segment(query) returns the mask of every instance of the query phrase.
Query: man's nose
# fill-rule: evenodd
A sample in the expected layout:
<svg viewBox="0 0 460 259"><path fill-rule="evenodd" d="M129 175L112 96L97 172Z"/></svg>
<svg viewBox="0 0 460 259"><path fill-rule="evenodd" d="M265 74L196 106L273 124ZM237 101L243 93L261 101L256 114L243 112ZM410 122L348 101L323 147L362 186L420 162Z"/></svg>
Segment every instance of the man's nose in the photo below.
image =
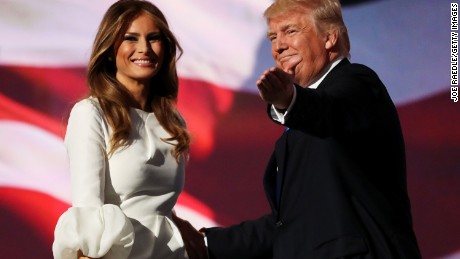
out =
<svg viewBox="0 0 460 259"><path fill-rule="evenodd" d="M278 36L274 44L274 48L276 52L280 53L287 49L288 47L287 43L286 42L284 37L280 36Z"/></svg>

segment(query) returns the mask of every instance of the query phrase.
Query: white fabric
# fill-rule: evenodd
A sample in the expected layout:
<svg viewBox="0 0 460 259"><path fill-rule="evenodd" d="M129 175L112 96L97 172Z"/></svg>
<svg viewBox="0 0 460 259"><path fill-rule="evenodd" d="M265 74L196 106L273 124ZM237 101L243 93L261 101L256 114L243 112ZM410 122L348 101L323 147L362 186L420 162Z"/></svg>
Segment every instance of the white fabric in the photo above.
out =
<svg viewBox="0 0 460 259"><path fill-rule="evenodd" d="M274 119L278 121L282 124L284 125L285 121L285 117L286 117L288 113L292 108L295 103L295 101L297 97L297 89L296 89L294 84L292 85L293 89L293 96L289 105L285 112L280 112L273 106L275 105L271 105L271 114Z"/></svg>
<svg viewBox="0 0 460 259"><path fill-rule="evenodd" d="M116 151L111 157L107 158L111 130L96 99L88 98L77 103L71 111L65 141L69 159L72 189L72 208L62 215L56 227L53 254L56 259L76 258L66 256L66 249L88 251L87 256L98 258L105 254L108 247L116 251L105 255L104 258L118 259L169 258L187 258L183 242L179 231L170 218L171 212L184 185L184 164L182 160L178 164L171 153L172 145L160 140L171 136L160 125L154 114L131 108L132 131L129 145ZM130 229L130 223L134 230L133 234L134 242L128 242L130 234L125 231ZM114 204L108 214L104 204ZM83 224L76 233L73 226ZM100 211L100 216L95 218L96 211ZM119 252L121 246L127 251ZM104 236L104 241L96 237ZM76 243L77 247L67 246ZM124 214L126 220L118 214Z"/></svg>
<svg viewBox="0 0 460 259"><path fill-rule="evenodd" d="M58 221L55 239L60 241L53 244L53 249L55 258L77 258L77 251L80 250L86 255L91 255L91 257L98 258L105 256L104 258L127 258L131 250L134 238L133 226L130 221L116 205L107 204L100 207L71 207L62 215Z"/></svg>

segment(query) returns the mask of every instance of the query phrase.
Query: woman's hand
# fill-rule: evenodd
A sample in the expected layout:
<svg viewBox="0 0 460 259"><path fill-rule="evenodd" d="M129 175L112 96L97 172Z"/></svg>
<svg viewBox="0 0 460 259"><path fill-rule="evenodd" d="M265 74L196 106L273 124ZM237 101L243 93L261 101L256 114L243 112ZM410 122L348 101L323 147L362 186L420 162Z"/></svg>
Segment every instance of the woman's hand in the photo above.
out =
<svg viewBox="0 0 460 259"><path fill-rule="evenodd" d="M189 259L208 259L207 248L204 239L204 234L198 231L186 220L179 218L173 211L172 215L172 219L178 228L181 233Z"/></svg>
<svg viewBox="0 0 460 259"><path fill-rule="evenodd" d="M93 258L85 256L83 254L80 249L77 253L77 258L80 259L95 259L97 258Z"/></svg>

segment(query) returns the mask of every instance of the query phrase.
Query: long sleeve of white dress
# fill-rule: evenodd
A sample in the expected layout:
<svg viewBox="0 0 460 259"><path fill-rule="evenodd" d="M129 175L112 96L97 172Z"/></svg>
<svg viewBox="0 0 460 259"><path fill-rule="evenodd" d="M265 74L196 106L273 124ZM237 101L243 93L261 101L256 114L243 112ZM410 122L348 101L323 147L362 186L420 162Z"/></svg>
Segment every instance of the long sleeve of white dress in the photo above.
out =
<svg viewBox="0 0 460 259"><path fill-rule="evenodd" d="M105 134L106 136L108 127L103 127L105 121L96 106L84 102L78 104L73 108L69 120L65 140L65 144L68 153L71 176L72 196L72 206L60 218L57 224L55 234L55 241L53 245L53 254L56 259L76 259L78 249L85 255L95 258L128 258L134 240L134 232L132 224L119 207L111 204L104 204L105 175L107 164Z"/></svg>
<svg viewBox="0 0 460 259"><path fill-rule="evenodd" d="M96 258L112 259L173 258L182 259L187 257L180 232L171 220L171 212L183 187L184 179L183 162L177 163L171 153L172 145L161 140L170 136L160 125L154 114L131 108L132 130L128 146L119 149L111 156L107 158L111 130L96 99L88 98L77 103L71 111L64 143L68 151L72 191L72 206L60 218L56 226L53 253L55 259L74 259L78 250L82 251L84 255Z"/></svg>

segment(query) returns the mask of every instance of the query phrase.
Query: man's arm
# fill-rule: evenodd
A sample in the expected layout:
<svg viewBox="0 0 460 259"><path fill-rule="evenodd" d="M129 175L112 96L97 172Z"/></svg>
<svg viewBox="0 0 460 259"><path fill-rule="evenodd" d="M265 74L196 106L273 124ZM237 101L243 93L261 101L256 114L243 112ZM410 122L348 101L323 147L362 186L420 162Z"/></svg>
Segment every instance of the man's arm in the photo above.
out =
<svg viewBox="0 0 460 259"><path fill-rule="evenodd" d="M392 103L390 99L386 100L387 96L385 88L375 73L371 70L363 66L353 65L347 65L347 66L331 72L325 80L323 85L317 89L305 89L297 86L297 96L296 101L285 120L285 126L292 128L299 129L320 137L355 132L353 133L365 132L370 128L375 126L377 115L382 107L382 102Z"/></svg>
<svg viewBox="0 0 460 259"><path fill-rule="evenodd" d="M255 220L249 220L233 226L222 228L209 228L205 230L208 246L208 250L210 258L228 259L243 258L270 258L272 254L272 250L275 227L275 221L272 215L267 215Z"/></svg>
<svg viewBox="0 0 460 259"><path fill-rule="evenodd" d="M275 223L271 215L267 215L255 220L245 221L239 224L225 228L223 227L204 228L198 232L188 221L179 218L173 212L172 217L174 222L180 230L189 258L194 259L205 259L209 258L213 259L218 258L218 259L251 258L270 258L272 253L273 238ZM205 244L205 237L207 241L207 248Z"/></svg>

